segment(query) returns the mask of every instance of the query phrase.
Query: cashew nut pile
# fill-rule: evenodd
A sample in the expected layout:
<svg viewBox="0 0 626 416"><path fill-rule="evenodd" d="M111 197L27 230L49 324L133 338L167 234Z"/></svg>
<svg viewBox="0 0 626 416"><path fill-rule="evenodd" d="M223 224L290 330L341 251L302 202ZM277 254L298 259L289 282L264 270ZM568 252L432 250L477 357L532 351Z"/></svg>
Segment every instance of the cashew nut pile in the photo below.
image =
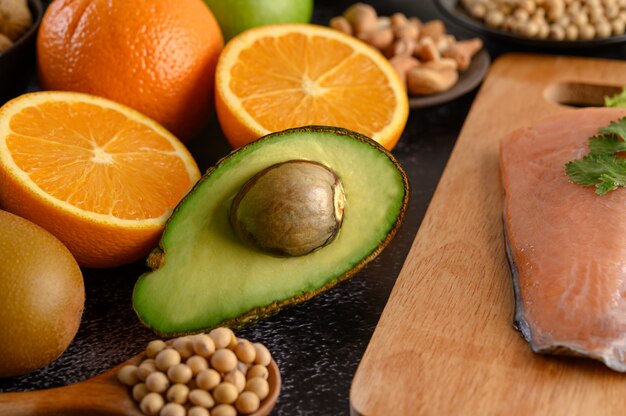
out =
<svg viewBox="0 0 626 416"><path fill-rule="evenodd" d="M32 15L28 7L27 0L0 0L0 54L11 46L18 39L22 36L33 23Z"/></svg>
<svg viewBox="0 0 626 416"><path fill-rule="evenodd" d="M481 20L490 27L507 31L529 38L573 41L599 39L622 35L626 32L626 0L461 0L461 3L471 16Z"/></svg>
<svg viewBox="0 0 626 416"><path fill-rule="evenodd" d="M379 16L372 6L362 3L356 3L346 9L342 16L338 16L331 19L329 26L335 29L358 38L378 49L386 56L405 84L409 93L415 95L425 95L443 92L455 85L459 77L459 71L464 71L469 67L472 58L483 46L482 41L478 38L458 42L454 36L447 33L443 22L439 20L424 22L415 17L408 17L402 13L396 13L390 17Z"/></svg>

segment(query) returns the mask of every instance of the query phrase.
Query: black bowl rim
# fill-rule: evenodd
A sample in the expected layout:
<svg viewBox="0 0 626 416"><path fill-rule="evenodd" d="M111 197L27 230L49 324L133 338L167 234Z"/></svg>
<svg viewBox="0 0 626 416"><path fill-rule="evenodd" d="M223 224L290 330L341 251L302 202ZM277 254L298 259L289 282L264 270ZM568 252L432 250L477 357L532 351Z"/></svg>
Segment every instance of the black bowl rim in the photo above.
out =
<svg viewBox="0 0 626 416"><path fill-rule="evenodd" d="M626 42L626 35L612 36L608 38L599 38L590 40L574 41L559 41L547 39L537 39L520 36L513 33L502 30L491 28L468 15L465 11L460 10L459 0L434 0L435 5L444 15L448 17L455 23L473 32L497 38L526 46L569 49L586 48L608 45Z"/></svg>
<svg viewBox="0 0 626 416"><path fill-rule="evenodd" d="M28 2L31 6L31 12L34 11L34 19L33 23L29 29L16 41L9 48L4 51L0 53L0 61L5 56L15 53L36 34L43 17L44 12L43 8L43 4L41 0L28 0Z"/></svg>

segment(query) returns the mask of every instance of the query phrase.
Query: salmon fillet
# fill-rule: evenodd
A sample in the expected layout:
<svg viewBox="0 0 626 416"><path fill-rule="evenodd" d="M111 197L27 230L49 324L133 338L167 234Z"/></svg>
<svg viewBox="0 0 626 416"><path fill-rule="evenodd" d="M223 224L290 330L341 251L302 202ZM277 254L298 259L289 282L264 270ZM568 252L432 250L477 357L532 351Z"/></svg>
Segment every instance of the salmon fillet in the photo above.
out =
<svg viewBox="0 0 626 416"><path fill-rule="evenodd" d="M597 195L594 188L571 183L565 173L565 163L588 154L588 139L610 123L626 115L626 110L597 108L567 111L542 120L533 127L515 131L502 142L500 160L503 185L505 192L504 227L507 252L512 270L516 303L515 324L535 352L583 355L602 361L609 367L620 372L626 372L626 188L621 188L602 196Z"/></svg>

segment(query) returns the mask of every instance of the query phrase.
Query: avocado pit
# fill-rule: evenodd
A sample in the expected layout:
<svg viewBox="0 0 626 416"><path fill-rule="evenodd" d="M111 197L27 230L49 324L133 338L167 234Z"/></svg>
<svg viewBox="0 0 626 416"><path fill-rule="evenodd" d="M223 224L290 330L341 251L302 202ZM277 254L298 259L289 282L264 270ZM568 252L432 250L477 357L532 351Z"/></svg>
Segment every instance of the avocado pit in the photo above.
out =
<svg viewBox="0 0 626 416"><path fill-rule="evenodd" d="M292 160L270 166L253 176L241 189L236 196L231 206L230 217L231 224L238 237L246 244L272 254L283 256L302 256L329 244L335 237L341 227L345 203L345 195L340 179L332 170L317 162L302 160Z"/></svg>

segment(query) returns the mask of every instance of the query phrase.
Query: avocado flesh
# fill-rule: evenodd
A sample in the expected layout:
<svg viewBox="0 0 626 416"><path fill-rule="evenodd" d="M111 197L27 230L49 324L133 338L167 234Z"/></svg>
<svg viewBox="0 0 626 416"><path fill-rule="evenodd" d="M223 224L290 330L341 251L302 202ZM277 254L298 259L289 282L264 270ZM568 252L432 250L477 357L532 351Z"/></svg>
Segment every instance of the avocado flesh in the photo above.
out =
<svg viewBox="0 0 626 416"><path fill-rule="evenodd" d="M207 172L194 188L177 207L167 223L159 247L155 251L160 261L156 269L141 276L136 284L132 303L141 320L158 333L171 335L195 332L224 324L237 324L251 318L271 313L286 305L304 300L351 276L379 253L392 237L400 224L408 202L408 182L405 174L392 156L376 143L356 133L341 129L321 127L305 127L268 135L232 153ZM249 247L236 236L229 221L231 203L242 186L255 174L272 165L294 159L312 160L326 165L338 175L343 184L346 200L343 223L338 234L332 243L304 256L294 257L277 257Z"/></svg>

